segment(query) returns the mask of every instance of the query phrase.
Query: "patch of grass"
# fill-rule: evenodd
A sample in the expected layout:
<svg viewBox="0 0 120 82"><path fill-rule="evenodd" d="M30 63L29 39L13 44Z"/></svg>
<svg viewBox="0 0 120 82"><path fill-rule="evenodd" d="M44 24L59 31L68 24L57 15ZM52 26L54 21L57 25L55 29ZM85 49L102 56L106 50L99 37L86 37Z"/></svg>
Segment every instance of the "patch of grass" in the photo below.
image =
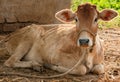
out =
<svg viewBox="0 0 120 82"><path fill-rule="evenodd" d="M119 13L120 11L120 0L72 0L72 7L71 5L72 10L76 11L74 10L76 10L78 5L81 4L88 2L96 5L99 10L101 10L107 8L114 9L118 11Z"/></svg>
<svg viewBox="0 0 120 82"><path fill-rule="evenodd" d="M96 5L98 9L98 10L107 9L114 9L115 10L120 14L120 7L119 3L120 5L120 0L72 0L71 10L72 8L73 11L77 11L76 10L79 4L85 3L88 2ZM108 22L107 22L100 20L99 23L99 28L107 28L120 27L120 16L119 14L117 17L112 20Z"/></svg>

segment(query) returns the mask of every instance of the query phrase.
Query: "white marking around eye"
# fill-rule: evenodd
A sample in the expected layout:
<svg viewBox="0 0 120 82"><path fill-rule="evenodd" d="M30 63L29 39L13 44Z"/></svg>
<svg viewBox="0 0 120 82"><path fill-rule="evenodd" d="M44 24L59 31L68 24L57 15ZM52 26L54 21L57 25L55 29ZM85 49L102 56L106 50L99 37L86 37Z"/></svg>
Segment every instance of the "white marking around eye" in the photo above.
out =
<svg viewBox="0 0 120 82"><path fill-rule="evenodd" d="M94 16L92 25L94 28L97 24L97 22L95 22L95 20L97 17L97 12L95 16Z"/></svg>
<svg viewBox="0 0 120 82"><path fill-rule="evenodd" d="M77 16L74 18L77 19L76 26L77 27L79 27L80 23Z"/></svg>

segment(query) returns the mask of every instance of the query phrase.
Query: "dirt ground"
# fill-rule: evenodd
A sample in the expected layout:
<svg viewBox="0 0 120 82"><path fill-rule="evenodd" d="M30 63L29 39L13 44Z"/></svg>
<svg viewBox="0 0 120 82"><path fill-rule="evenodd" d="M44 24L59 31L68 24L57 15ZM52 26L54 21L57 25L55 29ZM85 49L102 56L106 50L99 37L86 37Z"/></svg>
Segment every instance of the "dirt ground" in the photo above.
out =
<svg viewBox="0 0 120 82"><path fill-rule="evenodd" d="M120 82L120 28L108 28L110 29L105 29L99 30L99 32L100 38L104 40L105 56L105 74L103 75L99 75L89 74L82 76L67 75L62 77L50 79L45 79L33 78L29 78L18 76L7 75L5 76L1 75L1 73L17 73L30 75L43 76L49 75L60 74L58 73L48 69L45 69L44 72L40 73L35 71L31 69L14 68L8 68L3 65L4 61L8 59L9 56L7 55L0 57L0 82Z"/></svg>

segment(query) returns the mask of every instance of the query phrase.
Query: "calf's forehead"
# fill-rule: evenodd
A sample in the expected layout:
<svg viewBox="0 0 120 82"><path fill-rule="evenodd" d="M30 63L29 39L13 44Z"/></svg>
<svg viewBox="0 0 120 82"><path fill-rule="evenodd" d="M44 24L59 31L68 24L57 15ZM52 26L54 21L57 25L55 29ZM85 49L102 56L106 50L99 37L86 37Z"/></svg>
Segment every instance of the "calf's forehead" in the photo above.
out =
<svg viewBox="0 0 120 82"><path fill-rule="evenodd" d="M83 21L86 20L92 20L96 17L98 16L98 11L97 13L96 6L95 5L87 4L82 4L84 5L79 5L77 10L76 13L78 17L78 19Z"/></svg>

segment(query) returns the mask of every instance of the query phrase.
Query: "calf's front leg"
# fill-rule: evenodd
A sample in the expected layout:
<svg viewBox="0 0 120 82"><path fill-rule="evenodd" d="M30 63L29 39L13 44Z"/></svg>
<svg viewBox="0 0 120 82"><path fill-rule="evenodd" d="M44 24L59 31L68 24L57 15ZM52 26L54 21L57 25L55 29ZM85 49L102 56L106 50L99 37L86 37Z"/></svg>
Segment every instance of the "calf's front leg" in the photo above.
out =
<svg viewBox="0 0 120 82"><path fill-rule="evenodd" d="M87 68L83 65L82 64L80 65L71 71L70 70L69 74L80 75L85 75L87 72ZM56 71L64 73L71 69L72 67L71 68L67 68L62 66L60 66L49 64L45 64L45 67Z"/></svg>

